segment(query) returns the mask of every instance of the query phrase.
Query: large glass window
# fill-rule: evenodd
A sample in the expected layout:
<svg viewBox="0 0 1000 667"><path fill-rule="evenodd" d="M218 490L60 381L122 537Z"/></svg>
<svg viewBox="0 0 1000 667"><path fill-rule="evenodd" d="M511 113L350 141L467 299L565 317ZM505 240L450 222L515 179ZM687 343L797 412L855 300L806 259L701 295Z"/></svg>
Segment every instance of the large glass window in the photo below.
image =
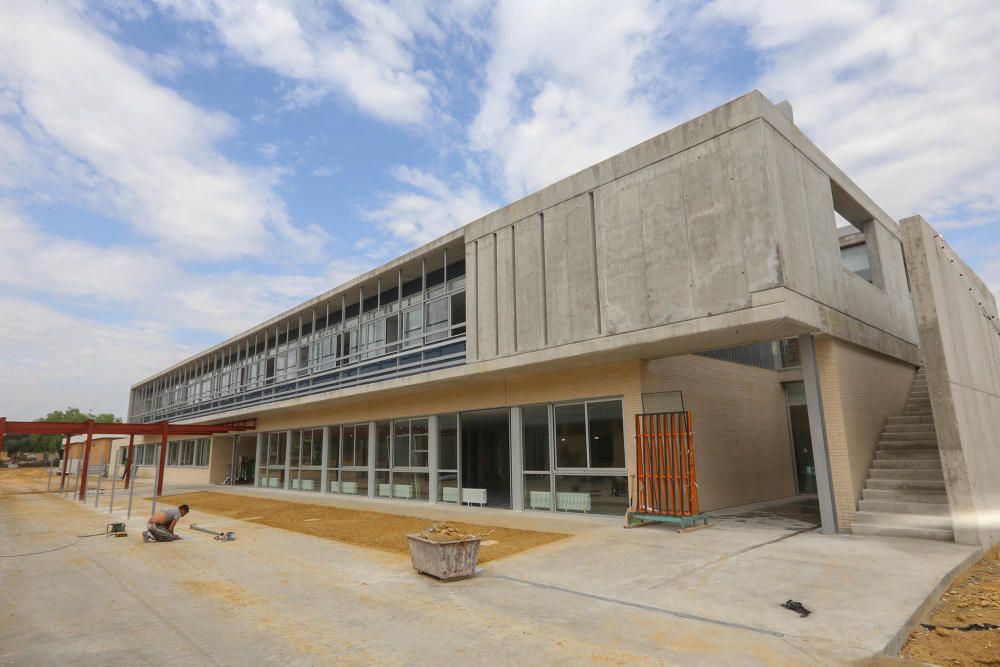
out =
<svg viewBox="0 0 1000 667"><path fill-rule="evenodd" d="M590 468L625 468L624 428L621 401L615 401L591 402L586 404L587 410L590 451Z"/></svg>
<svg viewBox="0 0 1000 667"><path fill-rule="evenodd" d="M525 471L549 471L549 428L548 405L538 405L522 408L523 440L523 465Z"/></svg>
<svg viewBox="0 0 1000 667"><path fill-rule="evenodd" d="M459 437L458 414L447 414L438 416L438 501L442 502L459 503L458 467L459 463Z"/></svg>
<svg viewBox="0 0 1000 667"><path fill-rule="evenodd" d="M582 404L558 405L554 408L557 466L561 468L587 468L586 406Z"/></svg>
<svg viewBox="0 0 1000 667"><path fill-rule="evenodd" d="M627 509L627 482L624 473L625 463L624 426L621 400L615 399L552 406L555 457L555 470L549 472L549 450L548 406L525 406L522 410L524 465L524 507L530 510L575 512L620 515Z"/></svg>

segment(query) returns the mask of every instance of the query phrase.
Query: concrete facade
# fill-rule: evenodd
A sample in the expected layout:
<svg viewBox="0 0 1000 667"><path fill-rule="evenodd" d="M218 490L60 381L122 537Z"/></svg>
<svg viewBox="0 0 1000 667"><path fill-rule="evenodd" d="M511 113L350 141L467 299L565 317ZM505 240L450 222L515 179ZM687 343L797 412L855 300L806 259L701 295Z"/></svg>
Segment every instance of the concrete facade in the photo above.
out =
<svg viewBox="0 0 1000 667"><path fill-rule="evenodd" d="M997 480L1000 463L1000 331L995 298L988 288L920 216L904 219L901 223L922 351L925 360L929 393L956 542L988 547L1000 541L1000 484Z"/></svg>
<svg viewBox="0 0 1000 667"><path fill-rule="evenodd" d="M697 455L703 507L711 509L794 494L794 467L782 383L803 378L803 370L774 370L704 358L696 353L787 339L810 342L809 407L819 492L828 530L849 531L880 436L889 419L903 410L927 338L914 315L910 286L920 307L937 313L942 299L922 305L920 292L958 289L933 272L922 283L911 266L908 283L900 227L795 127L788 114L754 91L494 212L133 386L133 402L151 387L165 395L210 376L192 408L177 415L141 414L144 420L223 421L254 418L261 433L438 415L489 408L511 408L511 430L518 428L520 405L613 398L622 399L626 469L634 487L633 415L642 411L643 392L682 390L699 430ZM364 323L408 309L403 287L423 279L422 303L460 293L463 320L450 322L445 337L461 350L444 364L422 366L398 375L373 373L369 379L336 384L323 378L388 353L364 350L347 360L318 364L317 315L368 337ZM963 516L982 515L992 501L977 474L995 460L986 449L969 460L941 449L950 458L953 505ZM274 359L269 337L287 336L290 355L293 329L308 363L268 383L241 372ZM968 386L982 387L953 410L954 444L962 430L987 434L989 425L973 411L990 407L997 387L981 377ZM207 470L200 472L167 469L167 484L201 474L216 483L225 477L232 453L231 439L217 438ZM844 263L843 239L864 243L868 266L857 274ZM936 357L939 378L982 373L982 369L951 370L960 362L940 352ZM455 279L429 284L428 275L455 265ZM243 406L237 398L252 391L263 397ZM975 316L972 310L954 313L960 319ZM838 229L838 218L854 226Z"/></svg>

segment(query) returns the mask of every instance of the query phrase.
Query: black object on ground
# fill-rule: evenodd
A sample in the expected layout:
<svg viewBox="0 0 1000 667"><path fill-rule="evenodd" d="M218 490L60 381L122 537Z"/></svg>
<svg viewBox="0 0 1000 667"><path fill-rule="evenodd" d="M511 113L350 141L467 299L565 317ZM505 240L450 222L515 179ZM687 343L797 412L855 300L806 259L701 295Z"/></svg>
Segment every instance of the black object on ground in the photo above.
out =
<svg viewBox="0 0 1000 667"><path fill-rule="evenodd" d="M921 626L928 630L934 630L939 627L948 630L954 630L962 632L977 631L1000 629L1000 626L989 623L975 623L963 627L945 626L940 626L922 623Z"/></svg>
<svg viewBox="0 0 1000 667"><path fill-rule="evenodd" d="M799 613L800 617L808 617L812 612L803 606L801 602L789 599L784 603L780 605L785 608Z"/></svg>

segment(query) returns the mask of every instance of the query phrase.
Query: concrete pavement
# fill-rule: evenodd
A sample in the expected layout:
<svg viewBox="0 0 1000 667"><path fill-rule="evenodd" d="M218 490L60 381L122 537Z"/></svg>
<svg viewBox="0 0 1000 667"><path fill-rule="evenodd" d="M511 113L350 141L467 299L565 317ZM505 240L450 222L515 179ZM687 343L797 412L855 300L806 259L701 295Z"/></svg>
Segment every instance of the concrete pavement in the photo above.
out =
<svg viewBox="0 0 1000 667"><path fill-rule="evenodd" d="M145 506L129 524L129 538L88 538L68 548L34 556L0 559L0 583L7 603L0 635L0 664L323 664L472 664L572 664L607 661L614 664L757 665L841 664L876 654L944 574L974 553L969 547L889 538L833 537L725 525L680 535L660 528L625 529L597 520L571 538L489 564L476 579L444 585L414 573L406 558L249 523L191 513L180 532L187 539L171 544L143 545L140 538ZM0 550L5 554L44 550L72 542L76 534L101 531L109 516L77 503L39 494L0 497ZM236 543L221 543L185 527L194 521L238 532ZM776 606L791 596L815 611L807 620Z"/></svg>

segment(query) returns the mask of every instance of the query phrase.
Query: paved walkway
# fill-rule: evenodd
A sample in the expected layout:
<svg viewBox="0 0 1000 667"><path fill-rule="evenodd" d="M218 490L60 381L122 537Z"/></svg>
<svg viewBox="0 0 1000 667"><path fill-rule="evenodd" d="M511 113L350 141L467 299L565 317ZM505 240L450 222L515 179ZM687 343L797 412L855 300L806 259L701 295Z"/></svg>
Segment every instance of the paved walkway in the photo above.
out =
<svg viewBox="0 0 1000 667"><path fill-rule="evenodd" d="M87 538L68 548L20 558L0 558L0 585L6 604L0 634L0 664L123 665L303 664L612 664L761 665L840 664L877 653L944 574L973 554L970 547L891 538L829 537L764 528L718 527L679 534L657 526L627 530L603 520L583 521L575 537L492 563L475 579L445 585L414 573L405 558L253 524L194 513L186 519L237 532L236 543L214 542L210 536L181 528L182 542L144 545L139 537L144 520L132 519L129 538ZM45 550L71 543L77 534L102 531L109 515L58 497L37 495L0 496L0 552L6 554ZM791 597L802 601L816 612L806 620L776 605ZM137 500L137 516L144 517L145 503Z"/></svg>

